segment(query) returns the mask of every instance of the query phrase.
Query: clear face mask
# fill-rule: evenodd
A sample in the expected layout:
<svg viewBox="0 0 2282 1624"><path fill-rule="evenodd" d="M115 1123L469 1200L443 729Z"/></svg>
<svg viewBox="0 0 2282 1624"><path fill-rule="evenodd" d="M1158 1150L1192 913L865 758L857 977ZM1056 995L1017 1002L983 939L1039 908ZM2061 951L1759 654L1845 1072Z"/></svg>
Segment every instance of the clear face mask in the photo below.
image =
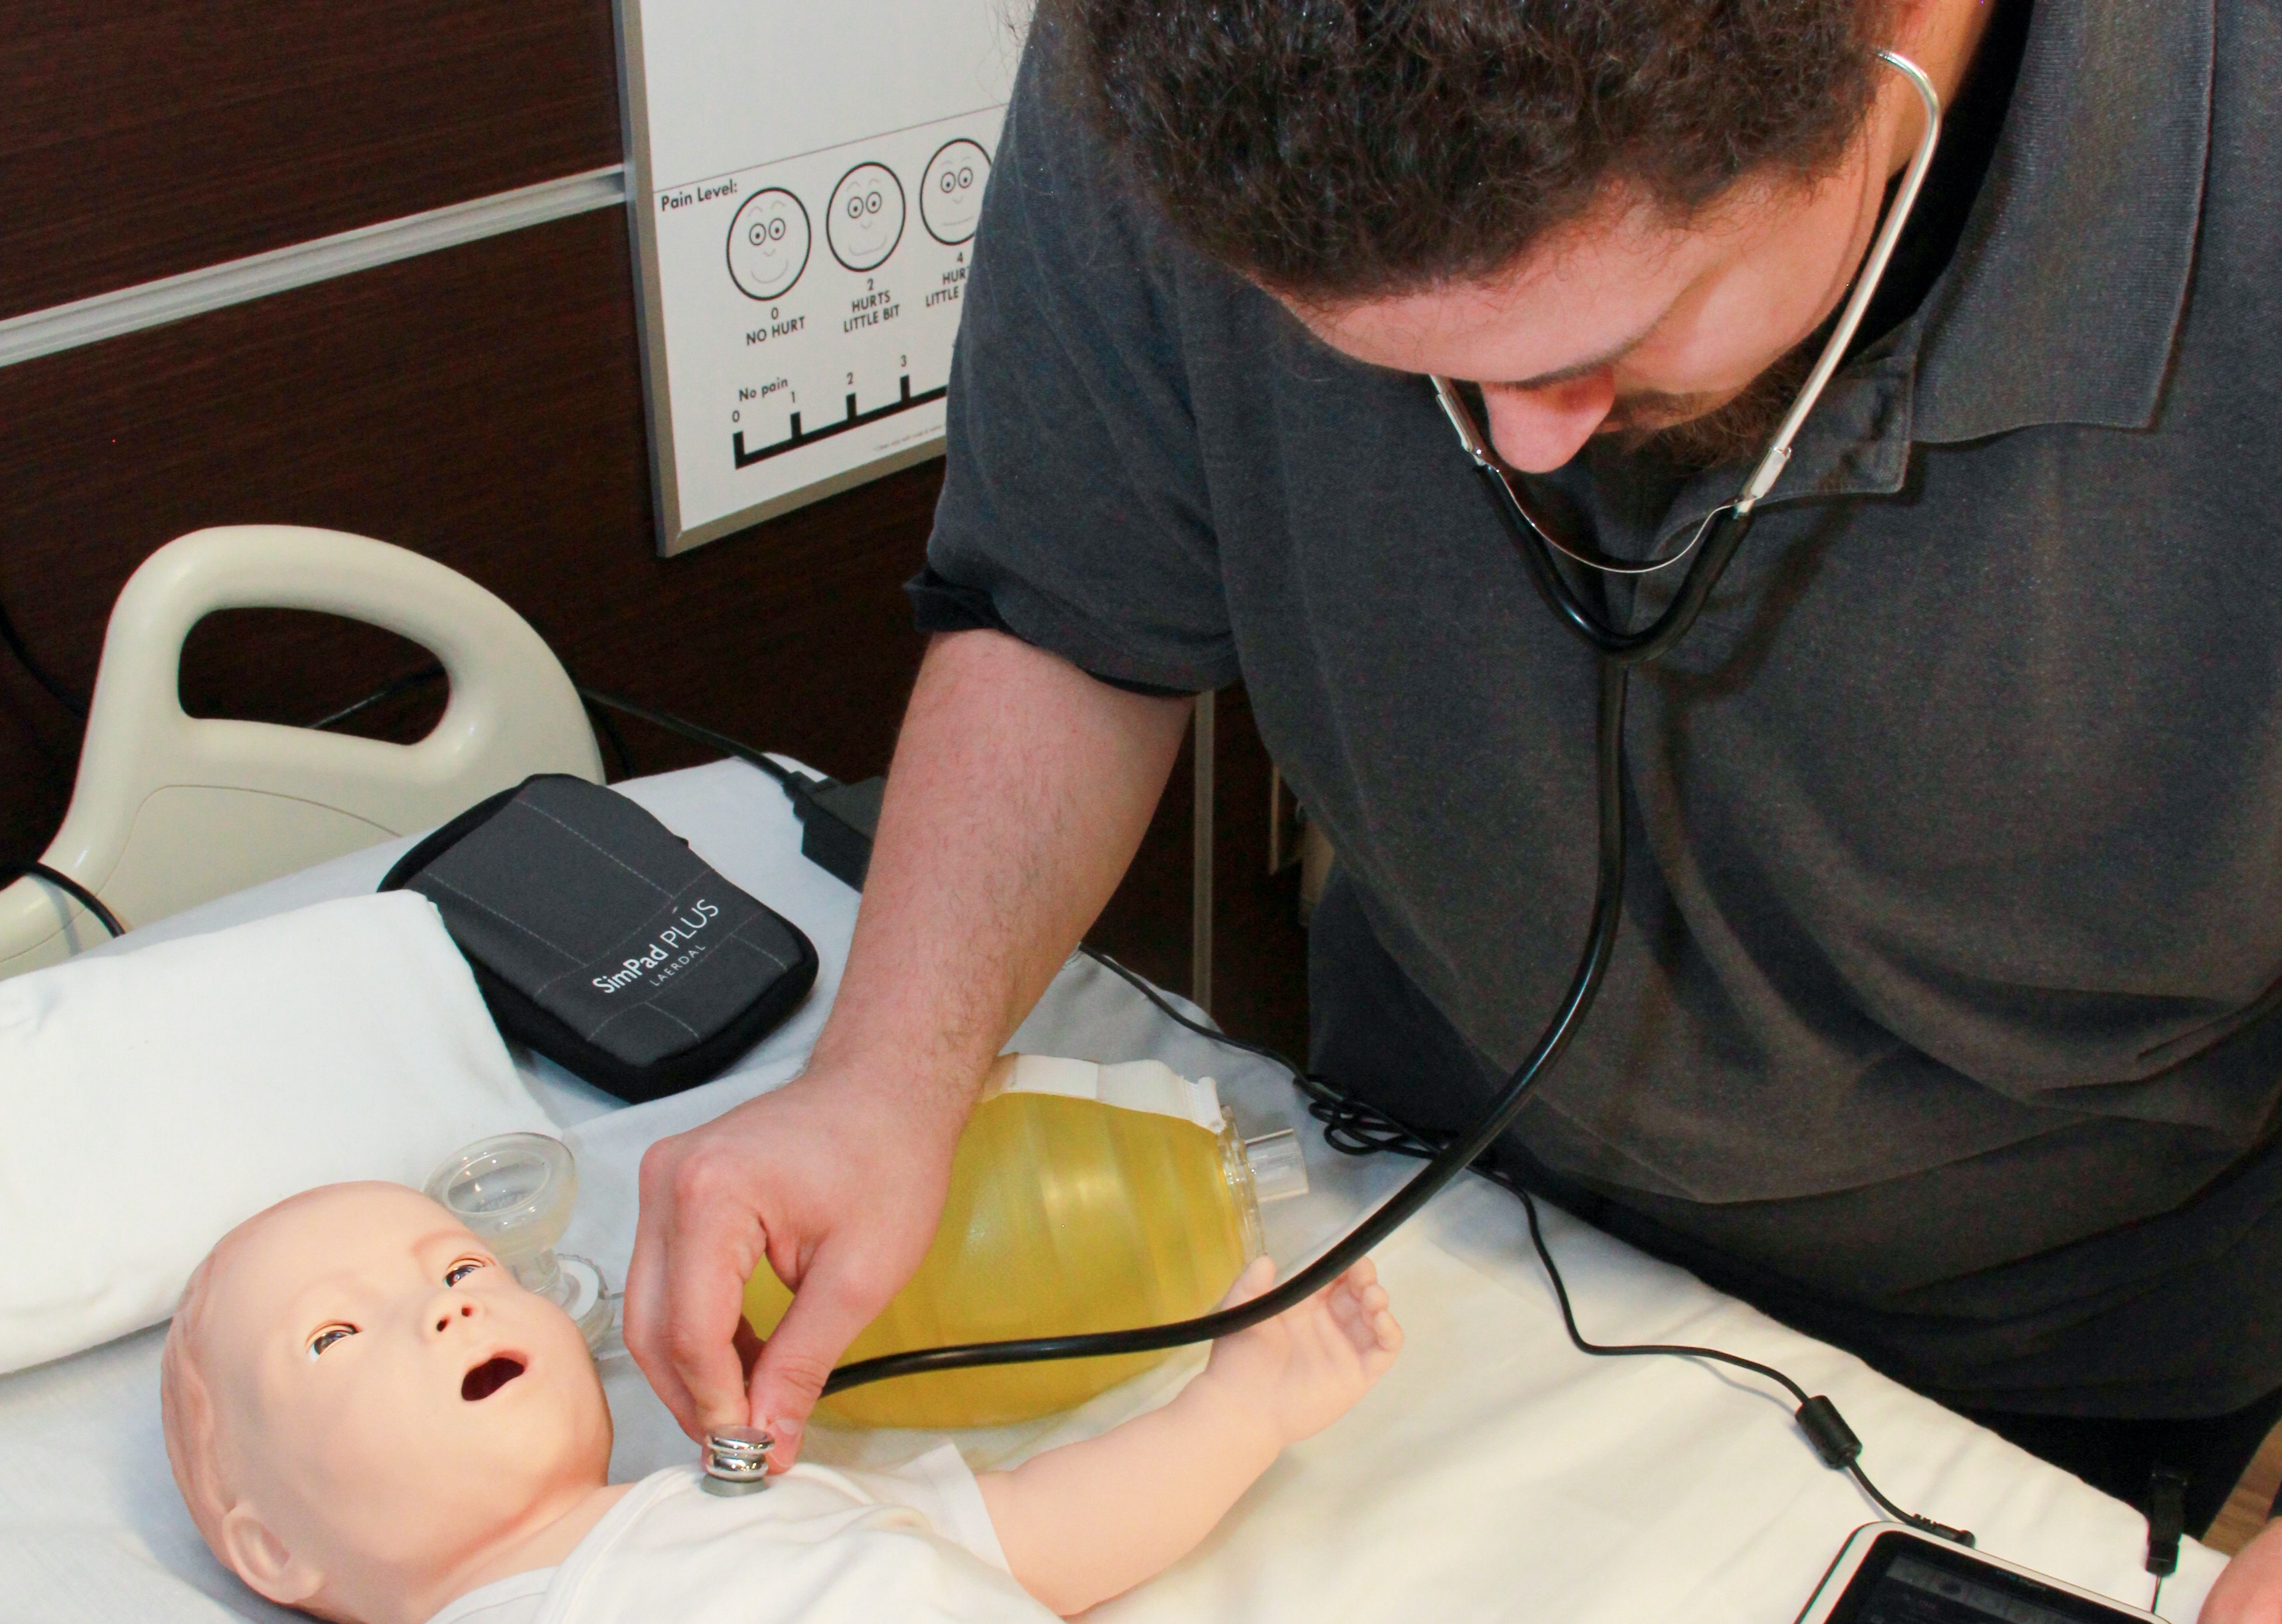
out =
<svg viewBox="0 0 2282 1624"><path fill-rule="evenodd" d="M493 1252L523 1286L560 1306L578 1325L590 1349L601 1356L615 1340L617 1304L599 1266L583 1255L558 1255L555 1249L573 1216L578 1190L576 1162L567 1144L543 1134L516 1133L486 1138L459 1150L431 1176L424 1191Z"/></svg>

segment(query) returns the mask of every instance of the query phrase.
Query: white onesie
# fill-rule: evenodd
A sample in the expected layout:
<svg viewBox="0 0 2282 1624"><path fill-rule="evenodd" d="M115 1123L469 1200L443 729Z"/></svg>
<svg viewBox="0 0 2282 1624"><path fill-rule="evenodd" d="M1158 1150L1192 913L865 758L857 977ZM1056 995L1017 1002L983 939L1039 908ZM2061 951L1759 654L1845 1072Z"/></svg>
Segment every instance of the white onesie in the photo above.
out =
<svg viewBox="0 0 2282 1624"><path fill-rule="evenodd" d="M768 1490L726 1497L706 1493L696 1466L670 1467L631 1488L558 1566L515 1575L462 1596L433 1616L429 1624L872 1624L877 1621L1051 1620L1054 1617L1013 1579L974 1479L953 1447L947 1444L891 1472L843 1472L803 1463L772 1479Z"/></svg>

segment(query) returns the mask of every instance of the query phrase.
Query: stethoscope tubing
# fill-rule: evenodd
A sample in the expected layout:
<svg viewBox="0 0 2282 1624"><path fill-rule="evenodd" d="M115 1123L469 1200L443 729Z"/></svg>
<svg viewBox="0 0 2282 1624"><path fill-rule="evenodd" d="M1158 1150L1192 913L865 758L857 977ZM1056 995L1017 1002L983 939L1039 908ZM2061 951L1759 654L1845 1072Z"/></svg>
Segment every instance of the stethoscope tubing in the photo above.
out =
<svg viewBox="0 0 2282 1624"><path fill-rule="evenodd" d="M1230 1335L1285 1311L1329 1285L1426 1204L1500 1138L1571 1044L1589 1012L1612 958L1621 912L1626 812L1620 745L1628 679L1625 664L1604 659L1601 670L1595 754L1599 805L1597 881L1587 944L1561 1003L1528 1055L1475 1123L1312 1263L1246 1303L1184 1320L1123 1331L1083 1333L951 1346L884 1356L840 1367L825 1384L825 1395L888 1378L972 1367L1160 1351Z"/></svg>

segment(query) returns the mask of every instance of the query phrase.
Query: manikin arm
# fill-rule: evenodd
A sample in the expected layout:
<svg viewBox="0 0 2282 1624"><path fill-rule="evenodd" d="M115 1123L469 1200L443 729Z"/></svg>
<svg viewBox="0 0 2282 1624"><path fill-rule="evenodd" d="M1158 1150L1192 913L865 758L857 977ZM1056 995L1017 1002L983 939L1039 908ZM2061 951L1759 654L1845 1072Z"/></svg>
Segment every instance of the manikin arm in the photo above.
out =
<svg viewBox="0 0 2282 1624"><path fill-rule="evenodd" d="M1045 1452L1011 1472L983 1474L978 1481L1014 1577L1033 1595L1064 1616L1077 1613L1160 1573L1194 1548L1287 1445L1320 1431L1352 1406L1393 1361L1401 1335L1366 1260L1306 1302L1258 1326L1215 1343L1207 1369L1169 1403L1094 1439ZM1231 1305L1258 1294L1273 1280L1273 1267L1263 1258L1246 1272L1226 1301Z"/></svg>

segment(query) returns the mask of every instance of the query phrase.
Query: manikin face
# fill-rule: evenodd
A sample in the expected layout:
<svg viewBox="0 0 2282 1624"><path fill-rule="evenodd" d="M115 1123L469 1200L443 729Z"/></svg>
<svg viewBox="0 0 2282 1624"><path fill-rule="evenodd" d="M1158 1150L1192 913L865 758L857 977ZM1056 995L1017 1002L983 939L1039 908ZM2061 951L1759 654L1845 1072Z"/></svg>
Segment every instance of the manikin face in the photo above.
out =
<svg viewBox="0 0 2282 1624"><path fill-rule="evenodd" d="M439 1206L402 1185L362 1184L331 1186L279 1208L229 1249L210 1287L198 1361L212 1388L237 1504L225 1526L226 1555L251 1585L278 1601L306 1601L313 1586L328 1607L421 1590L604 1480L611 1442L610 1418L581 1334L560 1309L527 1291Z"/></svg>
<svg viewBox="0 0 2282 1624"><path fill-rule="evenodd" d="M1640 198L1616 193L1496 276L1398 297L1323 307L1288 299L1285 304L1325 344L1357 360L1407 372L1440 374L1481 385L1492 440L1509 465L1529 473L1563 466L1596 433L1643 434L1716 412L1809 337L1841 301L1875 230L1885 182L1915 142L1921 120L1897 98L1912 95L1897 79L1836 171L1810 182L1789 177L1740 183L1707 214L1677 224Z"/></svg>

